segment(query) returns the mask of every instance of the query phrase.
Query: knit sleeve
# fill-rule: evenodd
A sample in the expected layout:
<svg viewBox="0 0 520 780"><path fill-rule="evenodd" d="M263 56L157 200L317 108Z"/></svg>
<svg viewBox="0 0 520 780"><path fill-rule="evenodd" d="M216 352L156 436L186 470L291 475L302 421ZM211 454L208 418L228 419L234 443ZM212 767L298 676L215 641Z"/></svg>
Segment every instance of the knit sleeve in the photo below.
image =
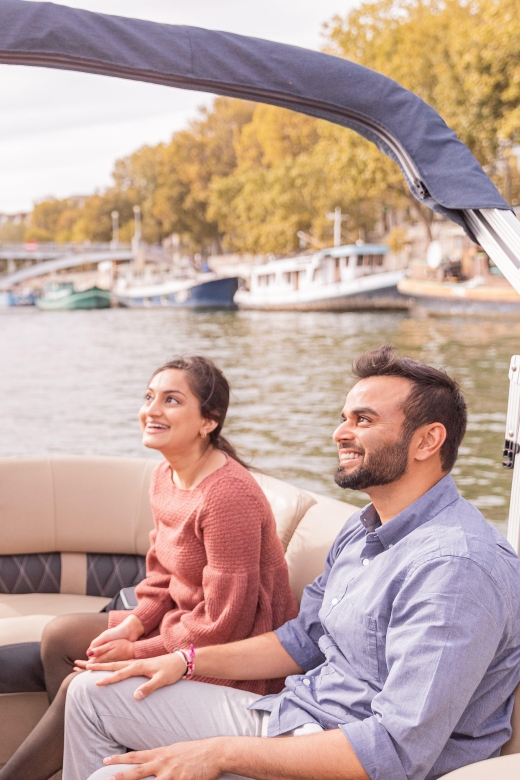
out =
<svg viewBox="0 0 520 780"><path fill-rule="evenodd" d="M226 479L211 486L201 515L200 528L205 547L207 562L202 574L203 598L192 611L174 610L166 615L161 624L160 635L139 641L133 646L136 657L147 657L172 651L177 647L192 643L197 646L225 643L245 638L251 635L261 592L260 585L260 561L263 523L269 518L270 510L266 501L244 481L236 482Z"/></svg>
<svg viewBox="0 0 520 780"><path fill-rule="evenodd" d="M157 533L156 527L150 534L150 548L146 557L146 577L136 587L135 591L138 602L138 606L130 613L137 616L143 624L146 635L159 626L163 616L175 606L169 591L171 575L160 563L156 554L155 544Z"/></svg>

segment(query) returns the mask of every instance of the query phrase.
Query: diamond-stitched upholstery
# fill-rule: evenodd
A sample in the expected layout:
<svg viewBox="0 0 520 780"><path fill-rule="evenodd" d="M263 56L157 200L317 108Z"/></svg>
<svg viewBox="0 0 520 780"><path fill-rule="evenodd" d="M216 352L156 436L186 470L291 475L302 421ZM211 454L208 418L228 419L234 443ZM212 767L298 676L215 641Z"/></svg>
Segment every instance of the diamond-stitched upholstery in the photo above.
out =
<svg viewBox="0 0 520 780"><path fill-rule="evenodd" d="M87 554L87 595L95 596L114 597L122 588L137 585L145 576L145 557L136 555Z"/></svg>
<svg viewBox="0 0 520 780"><path fill-rule="evenodd" d="M60 593L61 565L61 553L47 553L45 554L35 554L4 556L0 556L0 593L8 594L49 593Z"/></svg>
<svg viewBox="0 0 520 780"><path fill-rule="evenodd" d="M47 553L6 556L0 556L0 593L7 594L52 593L60 593L61 567L61 553ZM112 598L124 587L134 586L145 577L145 557L137 555L87 554L87 572L86 595Z"/></svg>

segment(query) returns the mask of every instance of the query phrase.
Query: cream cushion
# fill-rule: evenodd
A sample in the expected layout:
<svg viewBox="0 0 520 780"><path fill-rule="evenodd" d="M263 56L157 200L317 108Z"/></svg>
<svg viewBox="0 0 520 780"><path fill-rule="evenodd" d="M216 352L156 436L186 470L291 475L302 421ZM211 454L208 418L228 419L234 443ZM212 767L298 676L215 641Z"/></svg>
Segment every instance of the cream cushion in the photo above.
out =
<svg viewBox="0 0 520 780"><path fill-rule="evenodd" d="M0 538L0 555L34 553L38 552L146 554L149 546L149 533L154 525L148 498L148 489L151 475L158 461L147 459L66 456L47 458L0 459L0 516L2 523ZM302 516L316 500L308 492L259 472L251 472L270 502L276 522L278 534L285 550Z"/></svg>
<svg viewBox="0 0 520 780"><path fill-rule="evenodd" d="M64 457L42 458L0 459L0 516L1 520L0 555L52 552L137 554L145 555L149 546L149 532L154 525L148 498L148 489L151 473L158 463L148 459L68 456Z"/></svg>
<svg viewBox="0 0 520 780"><path fill-rule="evenodd" d="M503 756L475 763L453 771L443 776L443 780L518 780L520 773L520 754Z"/></svg>
<svg viewBox="0 0 520 780"><path fill-rule="evenodd" d="M300 521L310 507L316 503L316 499L308 492L295 486L259 472L252 471L251 473L261 488L269 502L274 516L277 528L277 534L285 551Z"/></svg>
<svg viewBox="0 0 520 780"><path fill-rule="evenodd" d="M35 642L40 641L42 631L46 624L57 615L73 613L100 612L110 599L99 597L81 596L65 594L35 594L15 594L7 596L0 596L0 645L16 644L23 642Z"/></svg>
<svg viewBox="0 0 520 780"><path fill-rule="evenodd" d="M287 548L286 559L288 566L291 587L299 603L304 587L311 582L323 572L326 557L339 531L356 511L358 507L316 494L308 493L314 500L314 504L309 508L298 525Z"/></svg>

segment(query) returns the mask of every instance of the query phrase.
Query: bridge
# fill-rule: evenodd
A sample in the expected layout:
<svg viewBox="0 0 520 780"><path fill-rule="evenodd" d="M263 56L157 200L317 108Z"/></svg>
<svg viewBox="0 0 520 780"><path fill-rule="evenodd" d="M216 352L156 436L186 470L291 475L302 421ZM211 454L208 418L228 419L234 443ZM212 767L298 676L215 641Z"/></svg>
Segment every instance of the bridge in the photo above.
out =
<svg viewBox="0 0 520 780"><path fill-rule="evenodd" d="M56 256L56 252L50 257L53 259L43 259L39 262L0 276L0 291L8 290L20 283L54 272L72 268L91 263L98 264L105 261L130 261L133 257L132 249L108 249L104 251L70 252L69 248L69 253L61 256ZM37 252L25 252L29 259L37 259ZM2 256L14 259L23 259L12 254ZM45 252L51 253L52 249ZM20 254L24 251L20 249Z"/></svg>

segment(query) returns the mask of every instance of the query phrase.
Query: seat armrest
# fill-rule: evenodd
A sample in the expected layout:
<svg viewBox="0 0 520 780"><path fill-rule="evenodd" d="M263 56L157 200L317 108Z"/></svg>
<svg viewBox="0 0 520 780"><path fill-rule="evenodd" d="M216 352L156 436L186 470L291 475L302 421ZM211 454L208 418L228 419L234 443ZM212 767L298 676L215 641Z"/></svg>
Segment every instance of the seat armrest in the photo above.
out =
<svg viewBox="0 0 520 780"><path fill-rule="evenodd" d="M444 775L442 780L517 780L520 775L520 754L511 754L471 764Z"/></svg>

